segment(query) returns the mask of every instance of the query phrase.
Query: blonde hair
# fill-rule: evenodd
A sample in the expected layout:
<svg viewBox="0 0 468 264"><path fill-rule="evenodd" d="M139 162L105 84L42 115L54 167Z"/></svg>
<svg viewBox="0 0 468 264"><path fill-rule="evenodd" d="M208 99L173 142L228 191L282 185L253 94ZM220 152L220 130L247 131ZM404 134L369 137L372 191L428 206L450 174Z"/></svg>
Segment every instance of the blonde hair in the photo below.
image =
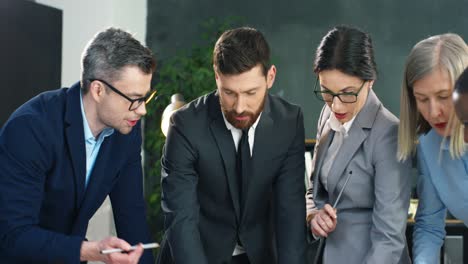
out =
<svg viewBox="0 0 468 264"><path fill-rule="evenodd" d="M435 70L438 69L446 70L449 74L452 86L464 70L468 65L468 46L460 36L456 34L448 33L430 37L419 42L415 45L408 56L405 66L403 82L401 88L400 113L400 124L398 134L398 151L397 156L399 160L405 160L410 156L415 154L416 148L417 137L421 134L427 133L431 128L430 124L424 119L417 109L416 102L413 92L413 84ZM450 153L453 158L459 158L464 152L464 142L461 122L456 118L455 113L452 113L447 130L451 129L450 144Z"/></svg>

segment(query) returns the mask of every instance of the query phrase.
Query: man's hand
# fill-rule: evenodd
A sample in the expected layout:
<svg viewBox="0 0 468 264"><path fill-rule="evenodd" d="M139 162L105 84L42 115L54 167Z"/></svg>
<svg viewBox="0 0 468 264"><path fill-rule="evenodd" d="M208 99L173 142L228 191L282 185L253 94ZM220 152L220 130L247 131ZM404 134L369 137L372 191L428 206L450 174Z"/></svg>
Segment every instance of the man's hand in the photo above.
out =
<svg viewBox="0 0 468 264"><path fill-rule="evenodd" d="M326 204L323 208L318 211L313 217L310 223L312 233L316 236L323 237L327 237L329 233L335 230L337 222L337 218L336 209L332 208L329 204Z"/></svg>
<svg viewBox="0 0 468 264"><path fill-rule="evenodd" d="M139 244L136 249L131 251L130 250L131 245L125 241L116 237L109 237L105 239L100 241L85 241L82 243L80 255L80 261L99 261L110 264L137 264L143 252L143 248ZM125 251L128 251L128 253L122 253L100 254L101 250L110 249L113 248L119 248Z"/></svg>

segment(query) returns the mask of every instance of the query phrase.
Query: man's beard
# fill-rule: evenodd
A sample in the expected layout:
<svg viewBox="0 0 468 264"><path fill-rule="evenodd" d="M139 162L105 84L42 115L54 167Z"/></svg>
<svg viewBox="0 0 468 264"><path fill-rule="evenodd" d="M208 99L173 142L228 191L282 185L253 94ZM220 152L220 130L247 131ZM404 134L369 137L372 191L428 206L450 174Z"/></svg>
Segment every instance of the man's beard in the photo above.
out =
<svg viewBox="0 0 468 264"><path fill-rule="evenodd" d="M234 110L227 110L223 105L221 101L220 99L220 102L221 108L227 121L236 128L241 130L250 128L256 121L260 114L263 110L267 94L266 92L259 107L255 112L245 111L241 113L236 113L236 111ZM235 118L240 116L244 117L248 115L249 118L245 120L239 120Z"/></svg>

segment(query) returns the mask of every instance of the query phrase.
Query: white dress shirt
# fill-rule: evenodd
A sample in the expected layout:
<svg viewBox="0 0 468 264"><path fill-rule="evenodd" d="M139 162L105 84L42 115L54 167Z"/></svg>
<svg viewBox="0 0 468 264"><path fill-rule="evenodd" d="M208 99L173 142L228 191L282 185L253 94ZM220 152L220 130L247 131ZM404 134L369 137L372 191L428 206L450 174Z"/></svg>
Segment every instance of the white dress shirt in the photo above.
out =
<svg viewBox="0 0 468 264"><path fill-rule="evenodd" d="M328 191L327 180L330 171L333 163L338 152L343 142L343 139L347 137L349 130L354 122L355 116L349 121L343 124L332 114L327 121L326 125L328 125L331 129L335 131L334 136L324 158L324 162L321 168L320 173L320 180L325 189Z"/></svg>

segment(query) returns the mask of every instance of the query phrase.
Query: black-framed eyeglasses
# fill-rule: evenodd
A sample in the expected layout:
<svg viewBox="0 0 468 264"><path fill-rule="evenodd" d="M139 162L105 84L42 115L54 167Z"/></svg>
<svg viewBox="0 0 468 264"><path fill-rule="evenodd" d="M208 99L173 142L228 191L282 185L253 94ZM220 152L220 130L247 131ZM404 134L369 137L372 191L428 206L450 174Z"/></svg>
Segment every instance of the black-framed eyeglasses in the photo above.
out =
<svg viewBox="0 0 468 264"><path fill-rule="evenodd" d="M134 99L131 98L126 95L113 86L107 82L101 79L89 79L89 81L98 81L103 83L107 86L113 91L126 99L131 102L130 106L129 107L129 111L133 111L135 110L144 103L147 104L154 98L157 92L156 90L152 91L148 94L146 96Z"/></svg>
<svg viewBox="0 0 468 264"><path fill-rule="evenodd" d="M365 80L357 92L350 92L334 93L328 90L322 91L319 84L319 89L317 89L317 83L319 83L318 78L317 78L315 83L314 92L317 98L322 101L327 102L333 102L333 100L335 96L339 98L339 100L343 103L353 103L357 101L357 97L367 81Z"/></svg>

